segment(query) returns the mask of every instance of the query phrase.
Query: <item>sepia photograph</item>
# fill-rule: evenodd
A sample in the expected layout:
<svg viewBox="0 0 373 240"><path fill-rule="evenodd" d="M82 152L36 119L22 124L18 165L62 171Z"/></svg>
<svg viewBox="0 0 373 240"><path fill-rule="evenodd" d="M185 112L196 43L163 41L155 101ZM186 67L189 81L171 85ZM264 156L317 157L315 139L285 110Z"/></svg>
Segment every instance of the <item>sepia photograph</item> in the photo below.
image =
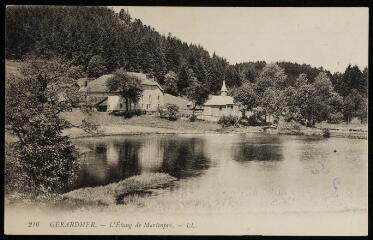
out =
<svg viewBox="0 0 373 240"><path fill-rule="evenodd" d="M284 7L114 6L9 5L5 7L5 60L5 87L4 234L9 235L265 235L288 236L368 236L368 73L369 7Z"/></svg>

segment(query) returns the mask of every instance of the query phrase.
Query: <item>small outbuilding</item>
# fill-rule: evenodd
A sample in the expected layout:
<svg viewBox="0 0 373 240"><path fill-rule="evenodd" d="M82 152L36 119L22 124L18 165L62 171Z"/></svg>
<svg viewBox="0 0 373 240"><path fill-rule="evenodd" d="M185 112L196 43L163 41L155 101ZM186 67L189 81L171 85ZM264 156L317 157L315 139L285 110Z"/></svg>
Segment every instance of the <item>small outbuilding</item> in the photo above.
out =
<svg viewBox="0 0 373 240"><path fill-rule="evenodd" d="M220 95L210 95L207 101L204 103L203 108L203 112L201 117L206 120L217 121L220 117L225 116L231 115L232 116L241 116L241 113L238 106L234 104L234 100L232 96L228 96L225 81L223 81L223 85L222 86Z"/></svg>

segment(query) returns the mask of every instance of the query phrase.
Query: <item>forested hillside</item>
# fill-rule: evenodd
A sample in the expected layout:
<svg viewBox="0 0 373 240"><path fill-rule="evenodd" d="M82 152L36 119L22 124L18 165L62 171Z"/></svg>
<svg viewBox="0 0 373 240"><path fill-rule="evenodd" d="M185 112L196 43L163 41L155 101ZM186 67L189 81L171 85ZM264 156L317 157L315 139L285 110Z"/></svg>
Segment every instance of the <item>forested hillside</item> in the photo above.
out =
<svg viewBox="0 0 373 240"><path fill-rule="evenodd" d="M231 65L225 59L214 54L210 55L203 47L192 44L188 44L169 34L165 36L160 34L153 28L144 24L138 19L133 19L128 12L122 9L119 14L110 9L103 7L17 6L18 7L9 6L6 11L6 32L5 36L6 46L6 59L21 59L29 55L47 58L58 57L70 61L72 65L79 66L89 76L96 77L101 74L111 72L119 68L123 68L129 71L140 71L154 76L158 82L164 86L166 92L176 95L184 95L187 87L196 79L212 93L219 93L222 81L225 80L229 88L237 87L246 82L254 83L267 62L262 61L256 62L248 62ZM309 65L287 62L279 62L278 64L284 71L287 76L287 85L292 87L300 74L305 73L311 83L320 72L325 72L331 80L336 91L343 96L347 96L352 89L357 89L361 94L366 96L367 68L363 72L356 66L349 66L344 73L337 73L333 74L322 68L316 68Z"/></svg>
<svg viewBox="0 0 373 240"><path fill-rule="evenodd" d="M58 56L71 61L75 65L80 65L86 72L90 62L100 61L104 64L103 72L110 72L121 67L130 71L140 71L154 75L161 84L165 84L165 75L171 71L170 75L177 74L177 79L168 79L169 90L179 94L188 84L192 78L196 78L207 85L212 92L217 91L224 75L230 76L237 75L225 59L214 55L211 57L208 52L199 46L185 43L169 34L168 36L162 36L152 28L143 24L139 19L132 19L128 12L123 10L118 14L105 7L34 7L8 7L6 14L6 58L11 59L20 59L30 54L38 56L51 57ZM228 83L240 85L238 77Z"/></svg>

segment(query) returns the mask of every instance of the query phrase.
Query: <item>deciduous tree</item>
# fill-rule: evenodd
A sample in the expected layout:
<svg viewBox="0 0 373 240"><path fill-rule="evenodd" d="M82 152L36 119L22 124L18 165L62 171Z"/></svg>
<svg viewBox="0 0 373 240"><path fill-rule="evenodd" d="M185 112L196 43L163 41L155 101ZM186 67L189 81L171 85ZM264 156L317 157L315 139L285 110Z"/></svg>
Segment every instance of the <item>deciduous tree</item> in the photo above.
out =
<svg viewBox="0 0 373 240"><path fill-rule="evenodd" d="M117 92L125 99L126 103L126 109L128 112L129 108L130 101L135 102L137 102L141 97L143 89L141 83L140 79L134 76L130 75L124 71L122 70L118 70L114 73L113 77L108 79L107 84L108 89L113 92Z"/></svg>
<svg viewBox="0 0 373 240"><path fill-rule="evenodd" d="M253 84L248 83L244 84L238 88L237 89L234 94L234 99L237 104L239 104L242 112L243 117L246 117L245 114L246 111L250 111L255 107L258 105L258 96L255 90L255 85Z"/></svg>
<svg viewBox="0 0 373 240"><path fill-rule="evenodd" d="M24 177L13 179L8 179L8 184L19 181L16 185L21 188L15 190L25 193L32 197L46 196L51 193L58 193L64 190L73 180L79 165L77 160L78 154L77 150L67 136L62 136L62 130L70 124L63 119L59 117L59 113L69 110L73 104L69 99L63 97L63 94L75 84L75 80L68 75L70 67L58 60L49 60L29 59L21 69L22 76L12 76L7 80L6 91L6 128L17 137L17 141L12 145L12 153L10 166L17 166L11 171L15 171Z"/></svg>
<svg viewBox="0 0 373 240"><path fill-rule="evenodd" d="M186 95L191 102L192 100L193 105L192 108L193 114L192 119L195 119L195 111L197 106L201 106L204 104L208 97L209 93L207 87L199 82L196 78L193 78L191 83L189 87L186 88Z"/></svg>

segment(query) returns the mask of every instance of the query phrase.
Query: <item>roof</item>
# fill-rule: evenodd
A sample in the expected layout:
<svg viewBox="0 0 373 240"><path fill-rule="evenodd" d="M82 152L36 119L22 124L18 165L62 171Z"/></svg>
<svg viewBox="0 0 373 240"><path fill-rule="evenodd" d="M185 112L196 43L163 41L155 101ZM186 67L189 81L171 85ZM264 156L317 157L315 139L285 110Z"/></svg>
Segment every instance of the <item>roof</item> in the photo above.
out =
<svg viewBox="0 0 373 240"><path fill-rule="evenodd" d="M219 106L232 105L234 104L233 97L229 96L216 95L212 95L205 103L204 106Z"/></svg>
<svg viewBox="0 0 373 240"><path fill-rule="evenodd" d="M108 79L112 78L115 75L113 74L105 74L107 75L102 75L102 76L96 79L89 82L87 86L80 89L80 91L91 92L109 92L109 91L106 85Z"/></svg>
<svg viewBox="0 0 373 240"><path fill-rule="evenodd" d="M107 96L106 98L105 98L97 103L96 102L96 106L107 106L108 100Z"/></svg>
<svg viewBox="0 0 373 240"><path fill-rule="evenodd" d="M184 99L184 98L171 95L166 93L165 95L164 93L164 104L173 104L177 105L180 109L185 109L187 108L188 100Z"/></svg>
<svg viewBox="0 0 373 240"><path fill-rule="evenodd" d="M107 74L89 82L87 86L80 89L80 91L91 92L109 92L109 91L106 85L107 80L113 77L115 75L113 74ZM142 85L153 86L157 86L163 92L163 88L153 79L147 77L144 73L130 72L126 72L128 75L137 77L141 82Z"/></svg>

